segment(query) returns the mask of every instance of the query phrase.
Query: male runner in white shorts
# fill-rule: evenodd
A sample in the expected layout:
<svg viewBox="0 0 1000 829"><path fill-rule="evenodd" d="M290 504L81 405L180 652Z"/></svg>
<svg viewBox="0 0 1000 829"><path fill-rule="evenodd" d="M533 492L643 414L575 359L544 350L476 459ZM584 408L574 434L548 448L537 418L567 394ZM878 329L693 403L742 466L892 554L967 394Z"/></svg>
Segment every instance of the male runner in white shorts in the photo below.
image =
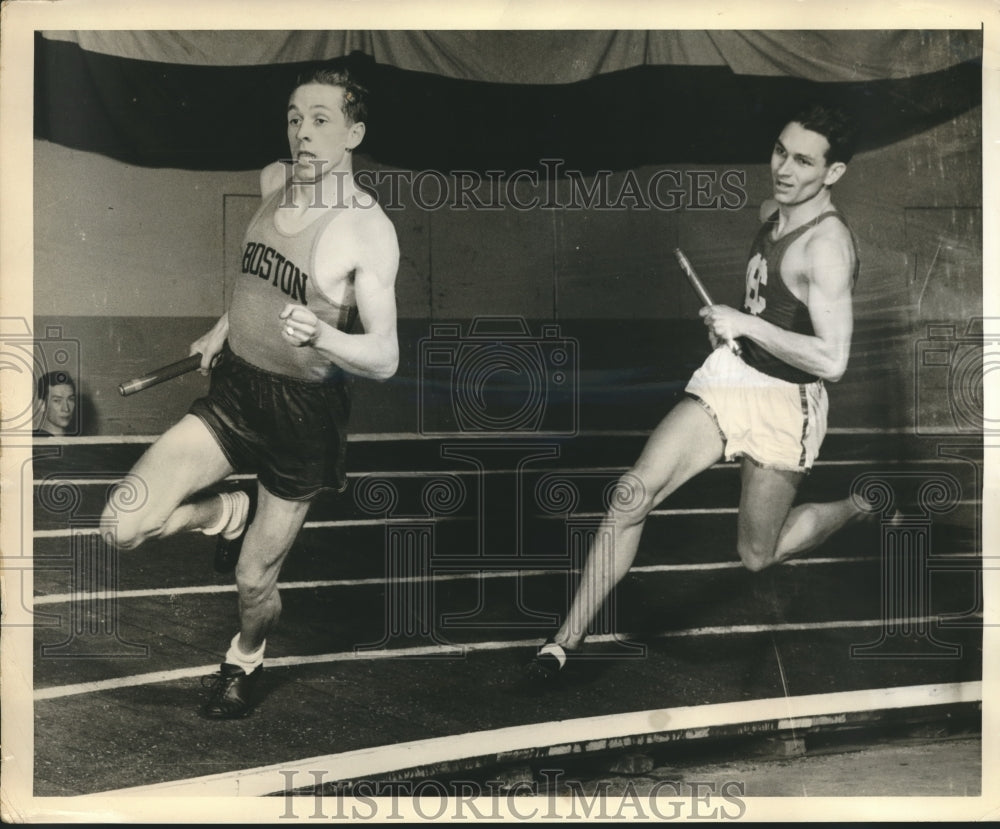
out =
<svg viewBox="0 0 1000 829"><path fill-rule="evenodd" d="M853 151L853 129L842 112L815 105L794 117L781 132L771 155L773 197L760 210L764 224L753 242L747 267L743 311L717 304L701 310L714 350L686 385L687 394L654 430L634 467L621 479L619 492L629 494L606 514L588 558L579 588L564 622L527 668L531 678L555 677L586 636L587 628L607 596L632 565L648 513L686 481L722 459L742 459L737 551L744 566L756 572L817 545L846 524L867 515L849 498L834 503L791 505L801 482L816 458L826 430L827 398L825 383L839 381L847 366L853 327L852 294L859 270L855 238L831 201L831 187L843 176ZM738 343L743 356L737 356L727 343ZM610 551L605 553L604 539L611 538Z"/></svg>
<svg viewBox="0 0 1000 829"><path fill-rule="evenodd" d="M261 171L262 203L243 241L242 273L238 276L228 311L190 350L202 353L201 372L213 372L210 392L146 451L123 484L136 487L144 503L134 512L107 507L104 517L110 540L129 550L148 540L191 530L219 536L215 566L222 571L234 567L239 599L239 631L231 643L202 714L215 720L247 716L254 708L267 634L277 621L282 606L276 584L281 566L305 519L311 500L324 488L345 489L344 452L350 403L344 373L383 380L395 374L398 358L394 286L399 258L395 229L377 203L354 183L352 153L365 135L366 91L346 72L323 69L301 79L288 101L287 130L293 165L276 162ZM202 492L236 471L257 473L258 483L252 498L242 491ZM349 332L356 316L364 332Z"/></svg>

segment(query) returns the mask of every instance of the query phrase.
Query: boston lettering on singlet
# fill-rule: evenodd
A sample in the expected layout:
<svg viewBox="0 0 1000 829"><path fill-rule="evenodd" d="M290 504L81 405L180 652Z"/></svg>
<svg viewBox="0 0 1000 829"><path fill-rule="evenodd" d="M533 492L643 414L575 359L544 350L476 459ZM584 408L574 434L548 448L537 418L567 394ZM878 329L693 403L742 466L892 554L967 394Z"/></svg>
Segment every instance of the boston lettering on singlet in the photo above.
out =
<svg viewBox="0 0 1000 829"><path fill-rule="evenodd" d="M259 242L247 241L242 259L242 273L255 275L265 280L270 280L272 286L278 288L292 300L307 305L306 288L309 277L293 262L271 247Z"/></svg>
<svg viewBox="0 0 1000 829"><path fill-rule="evenodd" d="M276 213L288 190L281 187L263 203L250 223L244 238L240 268L229 309L229 344L234 353L247 362L260 368L289 377L308 380L326 380L339 375L340 371L312 347L294 347L281 336L280 313L288 303L305 306L324 322L343 331L349 330L357 317L357 305L337 303L326 296L314 280L316 247L324 231L351 207L327 211L296 233L283 233L275 223Z"/></svg>
<svg viewBox="0 0 1000 829"><path fill-rule="evenodd" d="M829 217L835 217L847 227L844 218L836 211L826 211L811 221L776 240L771 237L777 222L777 211L766 220L753 242L747 267L743 311L768 321L782 329L809 336L815 333L807 306L790 291L781 277L781 265L784 256L791 244L812 228ZM813 383L818 378L781 360L747 337L740 337L739 341L744 362L766 374L797 384ZM853 282L856 283L859 271L857 245L851 233L855 254Z"/></svg>

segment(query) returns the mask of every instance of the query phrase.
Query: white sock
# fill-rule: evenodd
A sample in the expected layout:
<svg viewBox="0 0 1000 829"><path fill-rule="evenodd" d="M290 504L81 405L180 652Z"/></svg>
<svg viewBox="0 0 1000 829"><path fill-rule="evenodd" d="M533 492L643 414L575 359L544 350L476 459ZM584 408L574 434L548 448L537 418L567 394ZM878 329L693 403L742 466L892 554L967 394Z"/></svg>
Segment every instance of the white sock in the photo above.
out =
<svg viewBox="0 0 1000 829"><path fill-rule="evenodd" d="M227 525L232 516L233 510L232 500L229 492L220 492L218 495L220 503L220 508L219 517L215 524L203 528L201 532L206 535L218 535Z"/></svg>
<svg viewBox="0 0 1000 829"><path fill-rule="evenodd" d="M223 537L228 540L236 538L242 533L245 528L250 502L249 496L242 489L228 494L231 500L232 507L229 521L222 531Z"/></svg>
<svg viewBox="0 0 1000 829"><path fill-rule="evenodd" d="M562 646L554 642L548 642L540 649L539 654L550 654L556 658L561 668L566 664L567 656Z"/></svg>
<svg viewBox="0 0 1000 829"><path fill-rule="evenodd" d="M238 643L240 634L238 632L232 640L224 660L225 662L239 667L243 669L245 673L249 674L259 666L263 664L263 656L266 644L266 640L264 640L256 651L250 654L244 654L239 648Z"/></svg>
<svg viewBox="0 0 1000 829"><path fill-rule="evenodd" d="M225 491L218 493L221 505L219 519L212 525L201 530L204 535L217 535L221 533L228 541L236 538L243 531L249 508L249 497L241 489L234 492Z"/></svg>

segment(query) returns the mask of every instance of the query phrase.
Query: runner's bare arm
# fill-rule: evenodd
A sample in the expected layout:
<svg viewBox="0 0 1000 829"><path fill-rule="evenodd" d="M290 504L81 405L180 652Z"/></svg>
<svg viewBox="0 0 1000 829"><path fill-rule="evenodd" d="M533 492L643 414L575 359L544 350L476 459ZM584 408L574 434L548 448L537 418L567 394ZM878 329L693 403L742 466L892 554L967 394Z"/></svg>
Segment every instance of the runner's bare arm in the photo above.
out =
<svg viewBox="0 0 1000 829"><path fill-rule="evenodd" d="M786 363L830 382L837 382L846 370L853 331L852 284L854 261L853 249L841 232L815 234L807 243L805 279L808 291L807 304L815 335L804 335L782 329L758 317L724 306L713 306L702 311L706 323L717 336L726 337L746 336Z"/></svg>
<svg viewBox="0 0 1000 829"><path fill-rule="evenodd" d="M282 312L281 319L296 332L288 338L292 344L316 348L331 362L351 373L383 381L394 374L398 366L399 352L396 326L397 316L395 293L395 283L399 260L399 252L395 231L390 221L380 212L372 212L362 220L354 237L358 255L354 262L354 291L363 333L352 334L341 331L319 320L304 306L289 303Z"/></svg>
<svg viewBox="0 0 1000 829"><path fill-rule="evenodd" d="M260 187L262 199L266 199L285 184L289 173L289 169L286 164L276 160L261 171L260 178Z"/></svg>

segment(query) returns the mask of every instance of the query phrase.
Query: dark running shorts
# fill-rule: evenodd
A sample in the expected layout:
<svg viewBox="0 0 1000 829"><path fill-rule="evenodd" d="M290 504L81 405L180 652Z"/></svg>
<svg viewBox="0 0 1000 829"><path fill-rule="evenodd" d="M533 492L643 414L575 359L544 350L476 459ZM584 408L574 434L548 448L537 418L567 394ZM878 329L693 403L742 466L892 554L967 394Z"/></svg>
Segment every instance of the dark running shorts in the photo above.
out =
<svg viewBox="0 0 1000 829"><path fill-rule="evenodd" d="M309 500L325 487L340 492L346 489L345 451L350 404L349 392L343 379L331 383L305 381L274 374L250 365L233 354L227 347L212 372L209 394L194 401L189 411L207 425L235 471L257 474L261 484L274 495L287 500Z"/></svg>

